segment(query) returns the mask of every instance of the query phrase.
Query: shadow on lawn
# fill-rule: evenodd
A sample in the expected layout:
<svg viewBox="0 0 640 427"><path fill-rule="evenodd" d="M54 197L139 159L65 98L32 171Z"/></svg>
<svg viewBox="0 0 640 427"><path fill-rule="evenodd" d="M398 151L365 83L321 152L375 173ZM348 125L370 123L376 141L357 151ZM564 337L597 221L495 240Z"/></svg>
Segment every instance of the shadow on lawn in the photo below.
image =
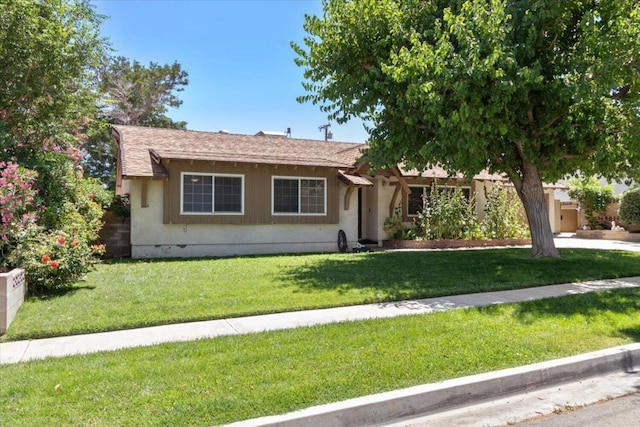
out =
<svg viewBox="0 0 640 427"><path fill-rule="evenodd" d="M600 292L587 293L556 298L548 298L543 300L523 302L518 304L515 315L518 320L526 324L533 323L542 318L572 317L578 315L582 316L588 321L603 316L607 316L607 313L627 315L631 318L637 318L640 311L640 288L624 288ZM621 328L619 332L631 338L636 342L640 341L640 324L629 328Z"/></svg>
<svg viewBox="0 0 640 427"><path fill-rule="evenodd" d="M637 256L614 251L563 250L561 259L533 259L529 256L530 250L525 248L510 249L447 251L384 252L330 256L302 264L292 263L292 267L283 269L278 280L296 287L301 292L333 291L343 293L359 290L373 292L376 300L398 300L412 298L424 298L449 295L512 289L603 278L602 271L621 271L621 265L634 274L640 274Z"/></svg>
<svg viewBox="0 0 640 427"><path fill-rule="evenodd" d="M75 285L71 287L43 291L40 293L35 293L27 296L28 299L47 300L68 296L70 296L81 290L95 290L97 286L81 286Z"/></svg>

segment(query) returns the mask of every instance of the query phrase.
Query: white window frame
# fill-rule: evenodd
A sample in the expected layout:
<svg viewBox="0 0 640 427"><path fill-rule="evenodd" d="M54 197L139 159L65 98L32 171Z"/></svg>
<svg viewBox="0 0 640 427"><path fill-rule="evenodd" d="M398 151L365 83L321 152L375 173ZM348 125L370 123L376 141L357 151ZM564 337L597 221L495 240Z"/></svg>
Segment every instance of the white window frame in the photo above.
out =
<svg viewBox="0 0 640 427"><path fill-rule="evenodd" d="M445 185L437 185L436 187L437 189L444 188L448 188L454 189L459 186L461 189L469 189L469 200L471 199L472 193L471 186L467 186ZM428 193L431 189L431 185L414 185L410 184L409 187L413 194L413 188L419 188L422 190L422 194L430 194L425 192L425 188ZM418 216L417 214L408 212L409 208L408 194L407 198L406 215L409 218L417 218Z"/></svg>
<svg viewBox="0 0 640 427"><path fill-rule="evenodd" d="M181 172L180 187L180 214L183 215L206 216L215 215L244 215L245 201L245 179L244 175L240 174L212 173L194 172ZM212 204L211 206L212 212L189 212L184 210L184 183L185 175L205 176L209 176L213 177L212 184ZM241 178L241 208L240 212L230 212L226 211L218 212L215 211L215 181L216 177L222 177Z"/></svg>
<svg viewBox="0 0 640 427"><path fill-rule="evenodd" d="M327 216L327 194L328 190L327 185L327 179L323 177L293 176L272 176L271 187L271 213L275 216ZM290 180L298 180L298 212L275 212L275 179ZM324 185L323 204L323 213L304 213L300 212L301 208L301 194L302 188L301 181L306 180L323 181Z"/></svg>

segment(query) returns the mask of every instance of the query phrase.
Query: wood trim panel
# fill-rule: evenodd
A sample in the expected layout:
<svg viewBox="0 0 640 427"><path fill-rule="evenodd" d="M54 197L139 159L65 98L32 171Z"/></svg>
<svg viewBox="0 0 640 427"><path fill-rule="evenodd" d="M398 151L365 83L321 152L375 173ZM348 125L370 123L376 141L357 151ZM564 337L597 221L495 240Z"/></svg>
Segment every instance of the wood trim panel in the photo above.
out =
<svg viewBox="0 0 640 427"><path fill-rule="evenodd" d="M345 193L344 200L344 210L349 210L351 196L355 188L354 186L349 186L346 191Z"/></svg>
<svg viewBox="0 0 640 427"><path fill-rule="evenodd" d="M164 182L164 193L163 220L165 224L250 224L254 225L275 224L335 224L339 222L339 195L340 185L337 169L331 168L256 164L195 161L183 161L175 160L166 166L169 173L169 179ZM207 214L203 215L180 215L181 172L231 174L239 174L244 175L244 215ZM297 215L272 215L271 211L272 179L273 175L282 176L320 178L326 178L327 182L326 191L326 215L317 216Z"/></svg>

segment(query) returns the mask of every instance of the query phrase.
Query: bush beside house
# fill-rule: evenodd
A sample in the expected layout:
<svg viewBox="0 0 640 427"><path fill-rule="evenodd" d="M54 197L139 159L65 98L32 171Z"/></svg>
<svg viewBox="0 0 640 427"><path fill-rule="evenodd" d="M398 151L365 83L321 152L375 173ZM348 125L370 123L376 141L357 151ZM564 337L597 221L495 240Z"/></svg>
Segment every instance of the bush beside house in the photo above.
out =
<svg viewBox="0 0 640 427"><path fill-rule="evenodd" d="M460 188L456 187L443 191L434 184L428 196L424 198L423 209L409 226L405 226L401 221L399 210L385 220L385 231L395 240L404 240L404 243L392 242L385 245L389 247L419 247L442 248L473 246L485 246L493 244L505 244L530 243L529 232L523 207L518 197L502 185L495 184L485 195L486 201L483 218L479 221L476 214L476 204L474 196L467 200Z"/></svg>
<svg viewBox="0 0 640 427"><path fill-rule="evenodd" d="M619 214L622 225L630 231L640 231L640 187L638 187L625 192L622 196L620 203Z"/></svg>

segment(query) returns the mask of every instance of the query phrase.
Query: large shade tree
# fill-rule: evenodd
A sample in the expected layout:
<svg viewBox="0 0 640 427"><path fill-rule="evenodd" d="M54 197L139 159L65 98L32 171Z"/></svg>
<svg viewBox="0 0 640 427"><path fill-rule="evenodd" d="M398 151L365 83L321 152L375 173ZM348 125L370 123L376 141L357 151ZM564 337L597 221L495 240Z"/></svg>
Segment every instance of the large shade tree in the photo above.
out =
<svg viewBox="0 0 640 427"><path fill-rule="evenodd" d="M304 68L306 94L299 101L317 103L331 118L341 123L358 116L368 122L371 137L366 159L379 168L400 163L422 170L439 163L452 173L461 172L470 177L484 169L505 174L512 182L525 208L532 236L532 255L538 257L557 256L542 185L579 172L619 178L635 171L640 151L638 132L638 95L640 79L640 10L636 0L549 0L527 1L505 0L323 0L323 16L306 16L304 28L308 34L302 45L293 43L297 64Z"/></svg>
<svg viewBox="0 0 640 427"><path fill-rule="evenodd" d="M41 207L41 219L49 229L60 227L62 205L69 199L73 186L68 182L70 173L75 174L82 152L82 145L85 139L84 131L89 117L95 115L96 96L95 71L100 65L106 43L99 35L100 18L87 0L0 0L0 161L11 162L36 171L39 176L35 183L38 191L37 202Z"/></svg>
<svg viewBox="0 0 640 427"><path fill-rule="evenodd" d="M107 44L100 34L99 27L102 20L88 0L0 0L0 270L21 267L27 270L30 293L44 287L68 285L88 271L94 251L91 244L97 240L104 199L100 187L95 181L84 178L79 167L87 124L96 111L97 90L94 71L100 66Z"/></svg>

